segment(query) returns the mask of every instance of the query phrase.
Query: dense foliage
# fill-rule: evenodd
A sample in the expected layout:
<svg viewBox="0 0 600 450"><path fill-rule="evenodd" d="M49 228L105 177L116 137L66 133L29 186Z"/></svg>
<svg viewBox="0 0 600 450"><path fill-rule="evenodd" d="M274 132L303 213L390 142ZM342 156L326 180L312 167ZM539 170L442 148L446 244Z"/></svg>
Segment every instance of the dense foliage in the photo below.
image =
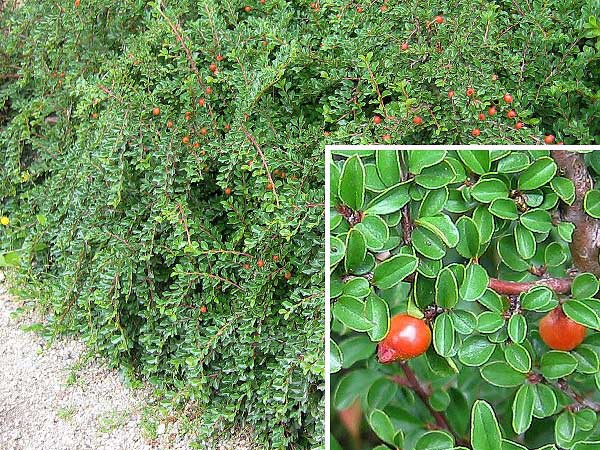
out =
<svg viewBox="0 0 600 450"><path fill-rule="evenodd" d="M175 2L170 7L144 2L81 1L80 6L33 1L2 18L2 74L18 72L18 78L3 78L0 90L1 119L0 214L11 221L1 227L2 265L18 266L18 282L47 311L52 331L78 333L91 347L133 373L175 393L170 398L197 418L199 438L218 438L220 429L239 418L254 426L259 437L275 448L316 448L323 440L324 310L323 195L322 118L317 114L305 46L294 39L301 25L287 10L272 4L273 16L246 11L232 4Z"/></svg>
<svg viewBox="0 0 600 450"><path fill-rule="evenodd" d="M333 448L429 450L436 449L513 450L530 448L587 450L600 448L600 361L600 320L598 242L600 210L600 152L572 153L562 150L469 150L463 147L455 150L335 150L331 162L331 268L332 336L331 347ZM431 328L432 344L426 353L408 360L382 364L381 340L389 334L391 318L401 312L422 319ZM538 331L538 321L551 310L550 321ZM429 344L425 333L415 345ZM557 327L552 318L562 316ZM414 356L407 347L402 354Z"/></svg>

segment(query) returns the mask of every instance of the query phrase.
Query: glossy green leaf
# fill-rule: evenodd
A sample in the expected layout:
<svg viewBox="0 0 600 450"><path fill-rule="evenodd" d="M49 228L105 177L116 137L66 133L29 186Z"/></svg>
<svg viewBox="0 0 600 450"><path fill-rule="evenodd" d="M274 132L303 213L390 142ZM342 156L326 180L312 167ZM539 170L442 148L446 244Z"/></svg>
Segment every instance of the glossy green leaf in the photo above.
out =
<svg viewBox="0 0 600 450"><path fill-rule="evenodd" d="M419 218L415 221L415 225L424 227L432 232L441 239L449 247L455 247L459 240L459 231L448 215L441 214L437 216Z"/></svg>
<svg viewBox="0 0 600 450"><path fill-rule="evenodd" d="M378 215L390 214L401 210L402 207L408 203L410 199L409 192L409 183L404 183L398 184L387 189L370 201L365 211L367 214Z"/></svg>
<svg viewBox="0 0 600 450"><path fill-rule="evenodd" d="M511 340L516 343L521 343L525 339L527 331L527 322L524 316L520 314L514 314L509 319L507 328L508 334Z"/></svg>
<svg viewBox="0 0 600 450"><path fill-rule="evenodd" d="M567 251L563 246L556 242L551 242L546 248L544 252L544 258L545 264L549 267L555 267L559 266L565 262L568 258Z"/></svg>
<svg viewBox="0 0 600 450"><path fill-rule="evenodd" d="M575 198L575 187L573 183L570 179L562 177L554 177L551 182L551 187L554 192L559 196L562 201L570 205L574 202Z"/></svg>
<svg viewBox="0 0 600 450"><path fill-rule="evenodd" d="M346 338L339 343L339 349L343 357L342 368L348 368L352 366L357 362L371 357L375 352L376 344L369 339L366 335L362 334Z"/></svg>
<svg viewBox="0 0 600 450"><path fill-rule="evenodd" d="M428 190L420 205L418 217L426 217L435 216L439 214L444 208L448 199L448 190L445 186L444 188L433 190Z"/></svg>
<svg viewBox="0 0 600 450"><path fill-rule="evenodd" d="M520 221L523 226L528 229L534 232L541 233L545 233L549 232L552 228L552 222L550 214L546 211L538 209L533 209L535 210L530 210L524 213L520 216Z"/></svg>
<svg viewBox="0 0 600 450"><path fill-rule="evenodd" d="M375 152L375 156L376 164L380 179L387 186L393 186L401 181L401 172L399 154L397 150L381 150Z"/></svg>
<svg viewBox="0 0 600 450"><path fill-rule="evenodd" d="M514 230L514 234L516 249L520 256L525 259L529 259L533 257L536 251L536 242L534 234L529 229L518 223Z"/></svg>
<svg viewBox="0 0 600 450"><path fill-rule="evenodd" d="M519 172L524 170L528 167L530 163L528 155L524 152L516 151L510 152L510 154L498 161L497 169L499 173L510 173Z"/></svg>
<svg viewBox="0 0 600 450"><path fill-rule="evenodd" d="M341 370L343 363L343 356L340 349L333 339L330 339L330 350L329 355L330 369L330 373L335 373Z"/></svg>
<svg viewBox="0 0 600 450"><path fill-rule="evenodd" d="M599 330L600 328L600 317L596 311L584 300L573 299L563 303L562 308L565 314L572 320L589 328ZM595 302L597 300L591 300Z"/></svg>
<svg viewBox="0 0 600 450"><path fill-rule="evenodd" d="M409 172L416 175L420 174L424 168L436 165L443 160L447 152L446 150L407 150L407 155Z"/></svg>
<svg viewBox="0 0 600 450"><path fill-rule="evenodd" d="M557 406L557 400L554 391L548 386L539 382L538 384L534 385L534 391L535 395L534 400L534 406L533 413L534 417L541 418L548 417L554 414Z"/></svg>
<svg viewBox="0 0 600 450"><path fill-rule="evenodd" d="M517 251L513 236L506 236L497 241L497 249L503 263L513 270L516 271L527 271L531 265L521 257Z"/></svg>
<svg viewBox="0 0 600 450"><path fill-rule="evenodd" d="M480 241L482 243L487 242L491 239L493 234L495 230L495 221L493 215L489 211L487 207L482 206L478 206L473 213L473 219L479 231Z"/></svg>
<svg viewBox="0 0 600 450"><path fill-rule="evenodd" d="M330 236L330 266L332 267L339 263L345 256L346 246L345 242L338 238L334 236Z"/></svg>
<svg viewBox="0 0 600 450"><path fill-rule="evenodd" d="M544 377L548 379L557 379L571 374L576 368L578 363L576 358L567 352L551 350L543 354L541 358L540 365L541 372Z"/></svg>
<svg viewBox="0 0 600 450"><path fill-rule="evenodd" d="M513 430L518 434L524 433L531 425L534 403L535 398L534 389L531 384L523 384L517 391L512 406L513 415L512 422Z"/></svg>
<svg viewBox="0 0 600 450"><path fill-rule="evenodd" d="M415 271L418 263L418 259L411 255L397 255L381 263L374 269L372 283L381 289L389 289L402 281L407 276Z"/></svg>
<svg viewBox="0 0 600 450"><path fill-rule="evenodd" d="M390 322L390 314L388 304L383 299L372 293L367 299L365 308L366 316L373 326L368 332L369 336L373 342L377 342L383 339L388 333Z"/></svg>
<svg viewBox="0 0 600 450"><path fill-rule="evenodd" d="M442 161L442 162L433 166L423 169L420 174L416 175L414 179L415 183L427 189L439 189L451 183L455 180L456 174L450 164L446 161Z"/></svg>
<svg viewBox="0 0 600 450"><path fill-rule="evenodd" d="M489 383L495 386L507 388L519 386L525 382L526 375L515 370L505 362L497 361L485 365L480 369L482 377Z"/></svg>
<svg viewBox="0 0 600 450"><path fill-rule="evenodd" d="M345 162L341 172L339 184L338 195L342 202L352 209L355 210L361 210L364 204L365 192L365 172L363 164L360 158L356 155L347 159Z"/></svg>
<svg viewBox="0 0 600 450"><path fill-rule="evenodd" d="M448 356L452 356L455 342L455 333L450 316L446 313L441 313L435 320L433 328L433 344L436 351L439 355L447 357Z"/></svg>
<svg viewBox="0 0 600 450"><path fill-rule="evenodd" d="M501 450L501 442L502 436L499 425L492 408L488 403L483 400L476 400L473 405L471 416L471 444L474 450Z"/></svg>
<svg viewBox="0 0 600 450"><path fill-rule="evenodd" d="M560 222L557 226L557 231L560 237L567 242L571 242L572 240L572 236L575 229L575 225L573 223L567 222Z"/></svg>
<svg viewBox="0 0 600 450"><path fill-rule="evenodd" d="M369 214L364 216L361 222L355 225L354 229L360 231L365 239L366 247L370 250L377 250L382 248L389 239L389 229L385 221L380 216Z"/></svg>
<svg viewBox="0 0 600 450"><path fill-rule="evenodd" d="M486 337L479 335L473 335L464 340L460 348L458 354L459 361L466 366L480 366L487 362L490 358L495 349L496 344L491 343Z"/></svg>
<svg viewBox="0 0 600 450"><path fill-rule="evenodd" d="M443 308L453 308L458 302L458 290L457 281L452 271L447 268L445 268L440 271L436 281L436 291L435 296L437 305Z"/></svg>
<svg viewBox="0 0 600 450"><path fill-rule="evenodd" d="M365 238L363 234L358 230L352 229L348 234L346 239L345 266L347 272L354 273L362 264L365 258L367 250Z"/></svg>
<svg viewBox="0 0 600 450"><path fill-rule="evenodd" d="M489 210L493 215L502 219L511 220L516 220L518 217L517 207L514 201L510 199L504 198L498 198L493 201L490 205Z"/></svg>
<svg viewBox="0 0 600 450"><path fill-rule="evenodd" d="M490 155L488 150L457 150L458 156L469 169L471 171L479 175L482 175L490 171L491 164L491 160Z"/></svg>
<svg viewBox="0 0 600 450"><path fill-rule="evenodd" d="M447 248L444 242L435 234L429 230L421 227L416 227L411 234L411 242L415 250L427 258L435 260L441 260L446 254L446 250Z"/></svg>
<svg viewBox="0 0 600 450"><path fill-rule="evenodd" d="M348 296L341 296L336 301L332 310L334 317L350 329L357 331L367 331L371 329L373 325L371 321L366 317L365 304L361 300Z"/></svg>
<svg viewBox="0 0 600 450"><path fill-rule="evenodd" d="M417 441L415 445L415 450L449 450L453 449L454 445L454 440L453 436L446 432L438 430L433 430L435 431L430 431L421 436Z"/></svg>
<svg viewBox="0 0 600 450"><path fill-rule="evenodd" d="M466 267L464 279L460 287L460 291L459 291L461 298L467 301L474 301L482 297L486 290L489 282L489 278L485 269L480 264L471 263Z"/></svg>
<svg viewBox="0 0 600 450"><path fill-rule="evenodd" d="M521 307L526 310L545 312L555 307L557 303L551 290L546 287L540 286L533 288L521 295Z"/></svg>
<svg viewBox="0 0 600 450"><path fill-rule="evenodd" d="M574 278L571 288L572 296L575 298L593 298L598 291L600 286L598 280L596 276L590 273L581 273Z"/></svg>
<svg viewBox="0 0 600 450"><path fill-rule="evenodd" d="M529 353L525 347L519 344L514 343L506 346L504 350L505 359L508 364L515 370L522 373L528 373L531 369L532 362L531 357Z"/></svg>
<svg viewBox="0 0 600 450"><path fill-rule="evenodd" d="M369 419L369 423L374 433L383 441L389 444L394 445L395 428L390 418L385 412L381 410L376 409L371 412Z"/></svg>
<svg viewBox="0 0 600 450"><path fill-rule="evenodd" d="M471 189L471 195L476 200L483 203L489 203L496 199L508 197L508 188L501 180L494 178L487 179L480 179Z"/></svg>
<svg viewBox="0 0 600 450"><path fill-rule="evenodd" d="M600 191L596 190L591 190L586 193L584 199L584 208L586 213L591 216L595 218L600 218Z"/></svg>
<svg viewBox="0 0 600 450"><path fill-rule="evenodd" d="M555 423L555 438L558 443L567 442L571 441L573 439L576 429L576 423L575 418L573 412L565 411L559 415Z"/></svg>
<svg viewBox="0 0 600 450"><path fill-rule="evenodd" d="M518 182L518 189L522 191L537 189L550 181L554 176L557 170L556 164L552 158L548 157L543 157L538 159L525 170L520 176Z"/></svg>
<svg viewBox="0 0 600 450"><path fill-rule="evenodd" d="M467 216L462 216L457 220L456 224L459 234L459 240L456 246L457 253L466 258L471 258L479 256L480 240L479 231L476 224L473 219L472 219Z"/></svg>
<svg viewBox="0 0 600 450"><path fill-rule="evenodd" d="M481 313L478 317L478 321L477 328L479 332L487 334L496 332L497 331L504 326L504 318L502 314L495 312L490 311L486 311Z"/></svg>
<svg viewBox="0 0 600 450"><path fill-rule="evenodd" d="M476 329L477 325L477 318L473 312L467 310L453 309L450 313L454 326L455 330L459 333L465 335L469 335Z"/></svg>

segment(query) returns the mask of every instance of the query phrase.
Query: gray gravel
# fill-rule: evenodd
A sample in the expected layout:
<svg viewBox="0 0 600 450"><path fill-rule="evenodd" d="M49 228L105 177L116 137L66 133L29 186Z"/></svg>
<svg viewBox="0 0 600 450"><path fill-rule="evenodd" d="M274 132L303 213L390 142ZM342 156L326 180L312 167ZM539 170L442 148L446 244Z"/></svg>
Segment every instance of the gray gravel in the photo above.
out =
<svg viewBox="0 0 600 450"><path fill-rule="evenodd" d="M34 313L10 316L21 305L8 295L0 272L0 450L189 450L192 436L178 436L178 422L156 423L150 428L154 431L148 434L148 426L144 427L144 407L151 400L150 389L131 389L125 386L119 372L108 368L98 358L86 358L86 346L75 339L57 338L49 348L43 338L32 332L23 330L23 326L38 322ZM251 444L250 432L241 431L228 437L218 447L223 450L249 450L258 448Z"/></svg>

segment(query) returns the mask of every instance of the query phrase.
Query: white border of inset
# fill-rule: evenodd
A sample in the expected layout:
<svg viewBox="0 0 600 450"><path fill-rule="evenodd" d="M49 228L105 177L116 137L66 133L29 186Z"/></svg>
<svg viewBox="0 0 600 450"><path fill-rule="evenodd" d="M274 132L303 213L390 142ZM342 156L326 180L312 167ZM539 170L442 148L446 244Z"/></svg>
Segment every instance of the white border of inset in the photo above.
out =
<svg viewBox="0 0 600 450"><path fill-rule="evenodd" d="M488 150L549 150L600 150L600 145L325 145L325 152L325 321L325 441L325 449L330 450L331 387L329 358L330 346L330 282L329 278L330 256L330 245L329 241L330 229L330 170L331 152L337 150L454 150L459 149Z"/></svg>

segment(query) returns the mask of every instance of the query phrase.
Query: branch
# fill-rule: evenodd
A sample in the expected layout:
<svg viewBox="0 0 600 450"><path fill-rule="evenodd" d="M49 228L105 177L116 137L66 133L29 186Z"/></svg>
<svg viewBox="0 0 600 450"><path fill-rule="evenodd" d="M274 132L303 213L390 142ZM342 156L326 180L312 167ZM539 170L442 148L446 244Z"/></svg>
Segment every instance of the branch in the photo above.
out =
<svg viewBox="0 0 600 450"><path fill-rule="evenodd" d="M552 156L561 172L574 183L576 196L572 205L563 204L561 208L562 217L575 225L575 229L570 247L574 266L580 271L592 273L596 276L600 276L599 254L600 250L600 222L585 213L583 203L585 194L593 188L593 181L586 167L583 154L565 150L553 150Z"/></svg>
<svg viewBox="0 0 600 450"><path fill-rule="evenodd" d="M411 390L420 398L436 421L436 427L439 429L445 430L454 435L456 440L457 445L469 446L469 442L464 439L453 431L449 425L443 413L435 410L430 406L429 401L430 394L429 390L424 387L416 377L414 373L406 362L401 362L400 365L404 372L406 378L398 377L392 377L392 381Z"/></svg>
<svg viewBox="0 0 600 450"><path fill-rule="evenodd" d="M551 385L559 389L578 404L584 407L591 409L596 412L600 412L600 404L584 397L576 392L574 390L568 383L565 379L560 379L555 383Z"/></svg>
<svg viewBox="0 0 600 450"><path fill-rule="evenodd" d="M545 286L552 290L558 294L566 294L570 292L572 282L572 278L543 278L538 280L527 282L517 282L501 280L494 278L490 278L488 287L499 294L510 295L517 295L530 289L537 286Z"/></svg>

